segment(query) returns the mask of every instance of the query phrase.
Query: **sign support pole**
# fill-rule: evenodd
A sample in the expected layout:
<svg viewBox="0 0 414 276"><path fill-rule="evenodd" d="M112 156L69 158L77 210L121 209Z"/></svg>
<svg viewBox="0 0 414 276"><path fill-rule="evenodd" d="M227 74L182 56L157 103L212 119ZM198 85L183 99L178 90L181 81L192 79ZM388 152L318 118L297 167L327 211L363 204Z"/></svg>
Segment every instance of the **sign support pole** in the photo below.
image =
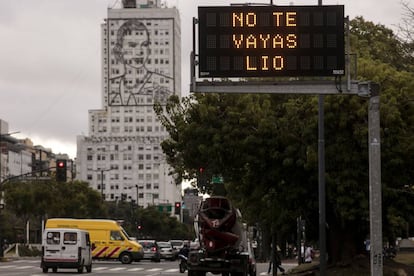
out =
<svg viewBox="0 0 414 276"><path fill-rule="evenodd" d="M320 270L320 276L326 276L326 194L325 171L325 150L324 127L324 95L320 94L318 100L318 156L318 166L319 182L318 186L319 202L319 236L320 262L319 266ZM318 5L322 7L322 0L318 0Z"/></svg>
<svg viewBox="0 0 414 276"><path fill-rule="evenodd" d="M369 196L370 218L370 254L371 276L383 276L383 261L382 230L382 203L381 180L381 160L380 137L380 114L379 105L380 101L379 94L379 85L374 83L370 83L370 87L371 93L369 103L368 117L369 145Z"/></svg>

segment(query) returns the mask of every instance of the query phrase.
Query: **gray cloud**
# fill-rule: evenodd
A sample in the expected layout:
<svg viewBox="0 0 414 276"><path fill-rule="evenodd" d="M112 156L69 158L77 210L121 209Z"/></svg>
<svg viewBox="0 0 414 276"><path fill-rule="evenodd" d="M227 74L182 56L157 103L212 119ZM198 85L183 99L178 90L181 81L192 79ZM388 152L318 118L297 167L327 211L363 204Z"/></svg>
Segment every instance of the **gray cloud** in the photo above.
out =
<svg viewBox="0 0 414 276"><path fill-rule="evenodd" d="M76 135L88 133L88 110L101 108L101 52L100 25L106 17L108 8L119 4L119 0L0 0L0 118L9 122L10 131L21 131L19 136L32 138L36 144L53 148L53 152L68 152L72 158L76 156ZM346 14L352 18L361 14L365 19L391 27L398 24L403 10L399 1L354 0L326 1L322 4L344 4ZM180 10L182 31L182 79L183 95L188 95L189 79L189 55L191 48L192 18L197 16L197 6L229 5L230 1L216 0L168 0L168 6L176 6ZM317 0L312 1L274 1L277 5L288 5L292 2L296 5L317 5ZM271 1L232 1L232 3L254 2L261 3Z"/></svg>

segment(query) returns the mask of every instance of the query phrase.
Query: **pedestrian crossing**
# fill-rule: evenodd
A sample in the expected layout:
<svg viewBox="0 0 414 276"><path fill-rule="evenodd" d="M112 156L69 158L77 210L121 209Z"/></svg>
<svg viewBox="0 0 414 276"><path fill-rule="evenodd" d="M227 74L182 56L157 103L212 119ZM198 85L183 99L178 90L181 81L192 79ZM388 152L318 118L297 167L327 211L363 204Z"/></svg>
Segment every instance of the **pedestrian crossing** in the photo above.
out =
<svg viewBox="0 0 414 276"><path fill-rule="evenodd" d="M93 265L92 272L100 272L104 271L111 272L119 272L123 273L130 272L140 272L152 274L153 273L179 273L179 268L156 267L150 266L152 267L140 267L128 265L112 266L107 265L94 262ZM16 260L4 265L0 265L0 275L3 275L1 271L10 270L28 270L33 271L40 268L40 264L39 260Z"/></svg>
<svg viewBox="0 0 414 276"><path fill-rule="evenodd" d="M94 261L93 263L92 274L106 273L123 274L135 274L137 273L145 275L165 274L168 276L168 274L179 274L178 262L176 268L171 268L171 265L165 266L163 268L163 263L134 263L130 265L124 265L115 262L113 263ZM42 275L40 265L40 260L36 259L30 260L27 259L23 260L16 260L10 261L6 263L0 263L0 275L7 275L7 271L29 271L36 274L27 274L33 276L38 276ZM298 264L292 263L283 263L282 266L288 271ZM265 267L265 271L257 271L257 275L264 276L270 275L267 272L268 265L266 263Z"/></svg>

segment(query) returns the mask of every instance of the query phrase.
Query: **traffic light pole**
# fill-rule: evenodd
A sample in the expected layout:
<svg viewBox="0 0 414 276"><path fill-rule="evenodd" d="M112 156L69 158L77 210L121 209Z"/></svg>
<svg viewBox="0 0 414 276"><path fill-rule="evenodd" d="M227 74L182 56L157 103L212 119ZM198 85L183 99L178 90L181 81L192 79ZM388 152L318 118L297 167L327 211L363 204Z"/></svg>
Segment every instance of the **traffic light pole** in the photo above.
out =
<svg viewBox="0 0 414 276"><path fill-rule="evenodd" d="M29 176L35 173L41 172L48 171L51 169L55 168L57 167L48 167L50 168L34 171L31 172L7 178L3 180L0 177L0 193L2 193L2 190L3 184L11 180L20 178L25 176ZM4 240L1 233L2 233L3 230L1 225L0 228L0 261L4 256L4 252L3 248L4 244ZM2 209L0 209L0 216L2 216ZM3 194L1 194L0 200L2 200ZM0 160L1 158L1 153L0 155ZM1 207L4 208L4 205Z"/></svg>

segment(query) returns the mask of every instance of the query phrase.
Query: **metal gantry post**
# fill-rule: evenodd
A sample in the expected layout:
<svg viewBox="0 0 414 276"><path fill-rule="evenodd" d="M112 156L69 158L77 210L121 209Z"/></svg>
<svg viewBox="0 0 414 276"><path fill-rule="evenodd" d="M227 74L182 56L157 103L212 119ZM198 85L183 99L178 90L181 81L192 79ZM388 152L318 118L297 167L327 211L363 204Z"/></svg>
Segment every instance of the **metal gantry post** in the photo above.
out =
<svg viewBox="0 0 414 276"><path fill-rule="evenodd" d="M318 138L318 157L319 183L318 187L319 199L319 238L320 260L320 276L326 276L326 204L325 169L325 150L324 127L324 95L319 95L319 120L318 127L319 125Z"/></svg>
<svg viewBox="0 0 414 276"><path fill-rule="evenodd" d="M371 276L383 276L383 257L382 228L382 199L381 176L381 159L380 136L380 108L379 85L371 82L370 87L371 96L370 94L368 117L368 127L369 135L368 139L369 143L369 196L370 218L370 254Z"/></svg>

